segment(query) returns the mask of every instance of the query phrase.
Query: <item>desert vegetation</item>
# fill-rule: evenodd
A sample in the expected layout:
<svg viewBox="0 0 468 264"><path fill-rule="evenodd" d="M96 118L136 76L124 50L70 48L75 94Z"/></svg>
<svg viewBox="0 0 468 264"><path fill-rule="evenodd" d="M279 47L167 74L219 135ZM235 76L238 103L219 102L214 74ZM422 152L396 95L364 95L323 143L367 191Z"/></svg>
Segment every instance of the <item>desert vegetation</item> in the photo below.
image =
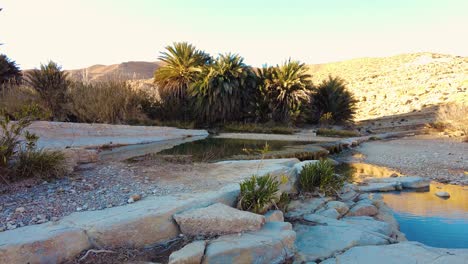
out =
<svg viewBox="0 0 468 264"><path fill-rule="evenodd" d="M337 193L341 188L346 180L346 177L336 174L334 167L330 161L324 159L316 163L308 164L304 166L299 176L298 181L299 187L302 193L310 193L316 191L318 191L328 195L333 195Z"/></svg>
<svg viewBox="0 0 468 264"><path fill-rule="evenodd" d="M27 128L35 118L40 117L40 112L38 106L32 105L14 113L13 117L17 122L12 122L10 116L3 111L0 117L0 126L1 130L0 145L0 175L4 183L24 178L37 177L46 179L59 177L65 173L65 158L61 151L38 149L37 144L38 137L34 134L29 132Z"/></svg>
<svg viewBox="0 0 468 264"><path fill-rule="evenodd" d="M74 80L56 63L51 61L23 74L13 61L2 54L0 65L1 82L0 106L10 115L24 106L34 104L40 108L46 120L98 123L158 125L174 125L182 127L215 127L234 132L266 132L292 134L295 126L307 123L320 123L324 125L339 124L351 121L353 117L355 100L347 89L343 80L331 77L318 86L313 84L307 65L298 61L288 60L279 65L256 69L248 65L240 55L229 53L214 57L190 44L181 42L166 47L159 58L162 64L154 73L154 82L157 87L157 93L134 88L126 81L107 80L92 82Z"/></svg>

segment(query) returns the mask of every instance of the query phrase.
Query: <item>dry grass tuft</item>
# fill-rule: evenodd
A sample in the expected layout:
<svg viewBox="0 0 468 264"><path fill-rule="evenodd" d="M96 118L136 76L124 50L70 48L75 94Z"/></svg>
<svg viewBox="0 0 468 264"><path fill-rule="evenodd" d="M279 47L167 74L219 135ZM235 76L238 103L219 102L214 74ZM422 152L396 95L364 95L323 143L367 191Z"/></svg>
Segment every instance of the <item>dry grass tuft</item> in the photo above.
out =
<svg viewBox="0 0 468 264"><path fill-rule="evenodd" d="M465 136L465 142L468 138L468 105L464 104L458 104L452 103L454 104L448 104L444 106L440 107L440 108L436 116L436 120L435 124L437 124L437 128L440 128L447 132L452 133L459 136Z"/></svg>

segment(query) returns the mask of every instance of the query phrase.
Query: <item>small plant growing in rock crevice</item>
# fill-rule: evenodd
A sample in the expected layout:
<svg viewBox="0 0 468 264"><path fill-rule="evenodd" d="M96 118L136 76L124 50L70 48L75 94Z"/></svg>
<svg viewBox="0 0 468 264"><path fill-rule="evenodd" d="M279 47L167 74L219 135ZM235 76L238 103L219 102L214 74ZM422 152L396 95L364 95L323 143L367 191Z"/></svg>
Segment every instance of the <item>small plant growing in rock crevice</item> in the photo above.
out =
<svg viewBox="0 0 468 264"><path fill-rule="evenodd" d="M273 206L276 206L276 204L279 200L279 189L280 183L271 175L268 174L263 176L258 176L254 175L250 178L240 183L240 194L238 204L238 208L242 210L249 211L256 213L262 214L264 213Z"/></svg>
<svg viewBox="0 0 468 264"><path fill-rule="evenodd" d="M326 160L321 160L314 164L308 164L304 166L299 176L299 187L302 192L308 193L313 192L317 190L328 195L332 195L336 193L343 185L346 179L346 178L335 174L333 165L330 161Z"/></svg>

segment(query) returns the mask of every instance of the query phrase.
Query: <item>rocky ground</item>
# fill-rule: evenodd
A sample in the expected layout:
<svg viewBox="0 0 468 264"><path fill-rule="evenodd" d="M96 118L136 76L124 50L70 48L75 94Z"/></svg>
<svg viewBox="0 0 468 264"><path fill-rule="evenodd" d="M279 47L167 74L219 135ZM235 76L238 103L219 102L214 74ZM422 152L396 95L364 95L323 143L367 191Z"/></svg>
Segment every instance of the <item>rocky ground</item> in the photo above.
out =
<svg viewBox="0 0 468 264"><path fill-rule="evenodd" d="M422 176L440 182L461 185L468 185L468 160L467 156L468 150L468 144L456 141L451 139L425 135L388 140L371 141L362 144L354 150L363 155L354 155L346 157L344 161L371 163L396 169L406 175Z"/></svg>
<svg viewBox="0 0 468 264"><path fill-rule="evenodd" d="M222 164L204 163L194 163L182 157L166 156L162 157L149 157L133 162L106 162L82 166L80 170L65 178L49 182L44 182L31 180L0 186L0 230L3 231L29 225L38 224L50 221L55 221L74 212L81 211L92 211L124 205L148 197L170 195L182 193L203 192L216 189L229 183L238 182L241 178L258 172L262 173L262 165L258 165L254 161L241 164L234 162L226 162ZM261 163L266 166L268 161Z"/></svg>

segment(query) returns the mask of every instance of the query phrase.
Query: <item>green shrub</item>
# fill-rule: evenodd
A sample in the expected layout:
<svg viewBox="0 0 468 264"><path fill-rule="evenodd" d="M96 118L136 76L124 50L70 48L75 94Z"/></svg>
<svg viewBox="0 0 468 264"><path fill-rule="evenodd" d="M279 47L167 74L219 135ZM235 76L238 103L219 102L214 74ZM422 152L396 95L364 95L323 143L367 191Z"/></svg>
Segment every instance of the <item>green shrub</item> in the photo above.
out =
<svg viewBox="0 0 468 264"><path fill-rule="evenodd" d="M358 132L350 130L339 130L323 128L319 128L317 131L317 135L321 136L340 137L356 137L361 135Z"/></svg>
<svg viewBox="0 0 468 264"><path fill-rule="evenodd" d="M64 175L66 171L65 162L65 158L63 153L59 151L45 150L32 148L32 149L21 150L19 151L12 169L15 175L15 179L36 177L46 179L58 178Z"/></svg>
<svg viewBox="0 0 468 264"><path fill-rule="evenodd" d="M19 85L10 84L4 85L2 89L0 89L0 109L3 109L7 115L12 116L16 113L20 112L23 109L31 105L34 105L38 107L43 116L39 117L42 119L50 119L51 115L44 103L37 92L29 86L23 85Z"/></svg>
<svg viewBox="0 0 468 264"><path fill-rule="evenodd" d="M311 100L310 98L311 105L312 121L319 121L323 114L330 113L332 116L332 120L336 123L340 123L350 121L353 119L356 109L357 100L353 97L352 93L347 90L344 80L337 77L333 77L329 76L329 79L324 81L318 86L316 91L311 94Z"/></svg>
<svg viewBox="0 0 468 264"><path fill-rule="evenodd" d="M276 205L279 199L278 195L280 183L276 180L270 175L259 176L253 175L252 177L240 183L240 193L238 205L239 209L256 213L263 214L274 205Z"/></svg>
<svg viewBox="0 0 468 264"><path fill-rule="evenodd" d="M332 195L336 193L343 185L346 179L346 178L335 174L333 165L330 161L326 160L321 160L314 164L308 164L304 166L299 176L299 188L303 193L312 192L318 190L328 195Z"/></svg>
<svg viewBox="0 0 468 264"><path fill-rule="evenodd" d="M52 151L40 150L36 149L38 136L26 130L33 120L40 116L39 109L35 104L25 108L12 116L17 122L12 122L9 115L3 113L0 119L1 134L0 141L0 171L2 180L8 182L7 179L11 179L16 180L20 178L33 177L53 178L62 175L65 171L65 157L60 151Z"/></svg>
<svg viewBox="0 0 468 264"><path fill-rule="evenodd" d="M0 56L0 86L4 84L10 83L11 84L18 84L21 82L22 78L22 74L19 68L15 62L15 61L10 60L6 55L2 54Z"/></svg>
<svg viewBox="0 0 468 264"><path fill-rule="evenodd" d="M66 93L71 83L66 72L62 70L60 66L54 62L50 61L47 65L41 65L40 69L36 69L31 71L26 79L26 81L39 95L48 108L52 113L53 117L58 120L65 120L67 114L65 110Z"/></svg>

